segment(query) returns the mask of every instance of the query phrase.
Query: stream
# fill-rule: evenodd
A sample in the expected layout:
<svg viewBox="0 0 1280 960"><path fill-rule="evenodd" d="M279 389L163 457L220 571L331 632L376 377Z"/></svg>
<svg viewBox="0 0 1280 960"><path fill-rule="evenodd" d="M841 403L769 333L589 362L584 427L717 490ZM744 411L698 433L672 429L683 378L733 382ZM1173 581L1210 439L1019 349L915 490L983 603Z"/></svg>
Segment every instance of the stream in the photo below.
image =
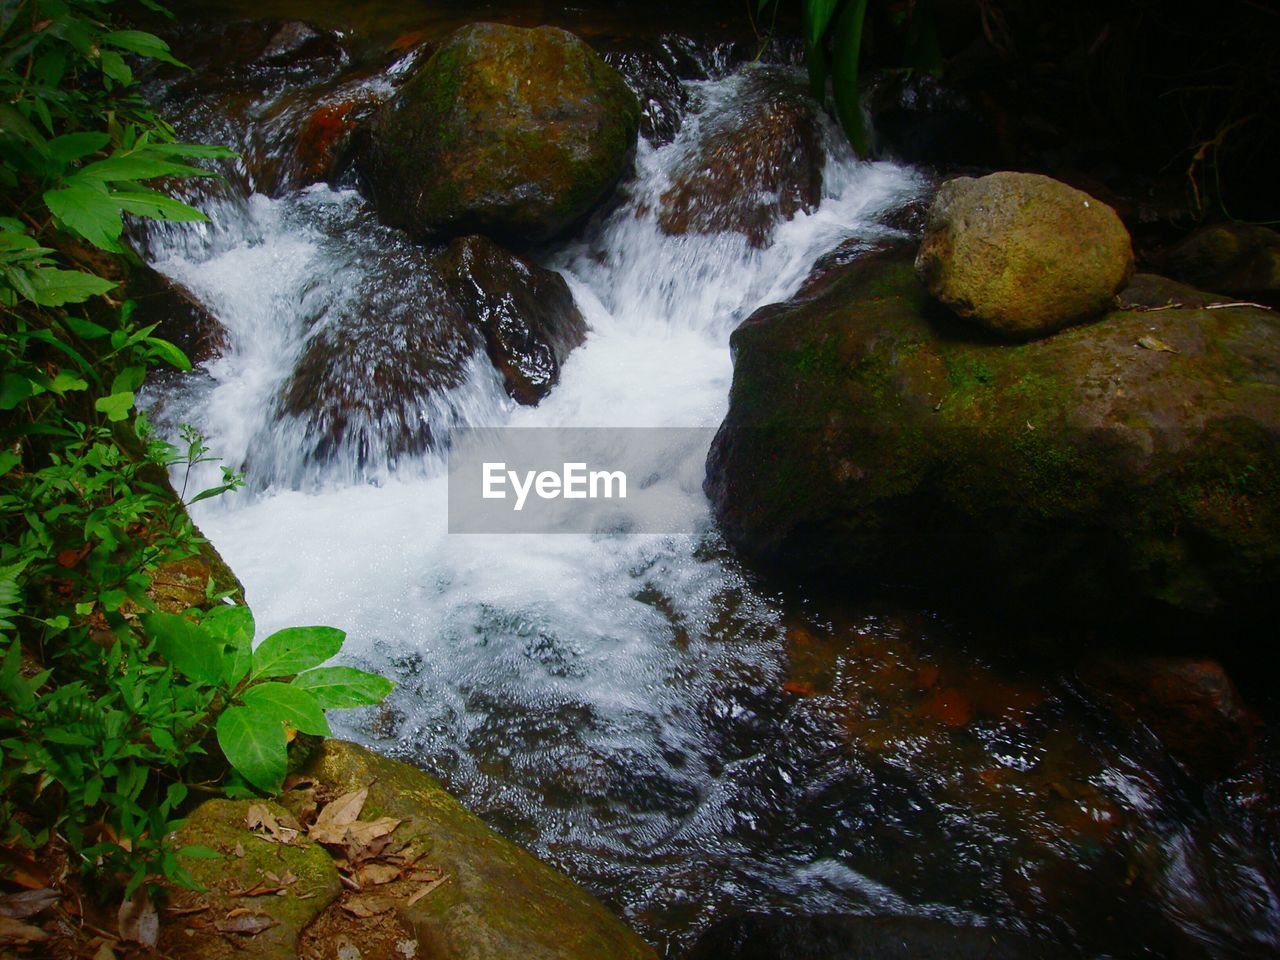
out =
<svg viewBox="0 0 1280 960"><path fill-rule="evenodd" d="M322 622L347 630L349 662L390 675L399 685L385 707L333 717L336 732L430 771L486 822L585 884L668 957L680 957L712 923L740 912L920 915L1025 932L1087 956L1267 957L1280 951L1280 869L1262 768L1206 790L1194 787L1149 734L1116 722L1068 675L996 652L1010 645L929 609L875 598L815 599L761 580L738 563L716 533L700 483L705 449L688 453L663 477L699 532L686 535L449 535L443 444L390 454L378 437L406 425L370 415L321 458L302 418L278 400L293 369L321 332L345 346L376 328L392 340L429 310L433 286L405 235L380 225L350 176L333 184L262 184L245 165L196 195L212 224L155 227L144 239L149 262L195 295L225 326L228 349L187 377L150 389L151 416L167 431L191 422L223 462L246 471L246 490L196 505L192 515L244 583L262 635L285 625ZM438 438L449 427L715 427L723 420L732 373L728 336L755 308L793 296L822 255L900 236L894 216L929 192L930 173L891 162L858 162L829 123L821 207L780 225L764 250L736 234L665 236L651 212L678 164L753 68L710 45L682 41L681 50L700 50L701 79L685 79L679 130L670 144L639 143L635 172L612 207L535 259L563 276L591 330L539 406L516 406L482 354L463 363L456 382L423 390L416 407ZM412 68L409 54L377 63L329 61L316 77L280 72L178 115L180 134L270 157L306 110L337 90L383 97ZM352 353L350 391L372 390ZM156 98L181 105L183 90L159 83Z"/></svg>

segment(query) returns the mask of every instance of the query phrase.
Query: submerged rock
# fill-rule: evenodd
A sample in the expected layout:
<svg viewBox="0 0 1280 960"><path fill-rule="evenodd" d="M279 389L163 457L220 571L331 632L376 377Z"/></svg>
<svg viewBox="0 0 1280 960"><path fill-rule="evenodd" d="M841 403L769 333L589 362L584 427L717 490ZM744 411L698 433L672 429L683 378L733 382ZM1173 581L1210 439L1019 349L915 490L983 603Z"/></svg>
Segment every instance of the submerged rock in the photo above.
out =
<svg viewBox="0 0 1280 960"><path fill-rule="evenodd" d="M1245 705L1233 682L1218 662L1204 658L1152 657L1136 659L1107 658L1086 664L1079 673L1085 684L1104 696L1119 719L1127 724L1144 723L1159 739L1165 747L1197 779L1208 783L1232 774L1253 758L1257 744L1257 720Z"/></svg>
<svg viewBox="0 0 1280 960"><path fill-rule="evenodd" d="M483 333L490 359L502 375L507 392L521 404L535 404L547 394L558 380L560 367L571 350L584 342L587 327L562 276L540 267L477 235L453 240L440 263L445 279L468 321Z"/></svg>
<svg viewBox="0 0 1280 960"><path fill-rule="evenodd" d="M617 72L574 35L554 27L527 29L481 22L461 28L447 39L377 118L363 170L383 222L420 234L487 232L527 242L549 239L573 226L607 198L630 165L640 114L635 96Z"/></svg>
<svg viewBox="0 0 1280 960"><path fill-rule="evenodd" d="M140 326L156 325L155 335L173 343L183 351L194 365L219 357L228 347L227 333L221 322L183 285L144 265L134 270L128 281L128 296L136 304L132 320Z"/></svg>
<svg viewBox="0 0 1280 960"><path fill-rule="evenodd" d="M1134 261L1128 231L1112 209L1089 195L1042 175L1002 172L977 179L962 177L942 185L931 207L916 262L916 271L931 293L957 313L1005 337L1024 338L1044 335L1076 322L1095 318L1108 310L1132 274Z"/></svg>
<svg viewBox="0 0 1280 960"><path fill-rule="evenodd" d="M810 916L781 916L752 913L719 922L702 937L689 955L689 960L971 960L1023 960L1063 956L1055 947L995 928L959 925L927 917L882 917L833 914Z"/></svg>
<svg viewBox="0 0 1280 960"><path fill-rule="evenodd" d="M1187 629L1201 617L1261 618L1280 584L1280 328L1271 313L1249 308L1116 311L1098 323L1021 345L992 341L932 303L913 275L909 249L858 260L810 299L761 308L732 337L735 367L729 412L709 453L707 487L726 537L753 559L846 583L854 576L898 583L926 581L1000 611L1025 612L1115 627L1119 618L1171 612L1171 624Z"/></svg>
<svg viewBox="0 0 1280 960"><path fill-rule="evenodd" d="M1168 256L1168 270L1177 278L1206 289L1241 297L1259 298L1280 306L1280 233L1265 227L1251 224L1221 223L1202 228L1191 235L1171 250Z"/></svg>
<svg viewBox="0 0 1280 960"><path fill-rule="evenodd" d="M659 48L656 52L644 51L609 52L602 58L617 70L636 94L640 107L640 134L653 146L662 146L673 141L681 126L688 99L688 95L679 75L674 59L665 49Z"/></svg>
<svg viewBox="0 0 1280 960"><path fill-rule="evenodd" d="M726 109L718 112L696 148L681 160L672 174L672 185L662 195L657 216L660 227L667 234L739 232L755 247L768 246L777 223L816 209L821 200L825 151L822 129L813 100L791 71L760 67L750 72Z"/></svg>

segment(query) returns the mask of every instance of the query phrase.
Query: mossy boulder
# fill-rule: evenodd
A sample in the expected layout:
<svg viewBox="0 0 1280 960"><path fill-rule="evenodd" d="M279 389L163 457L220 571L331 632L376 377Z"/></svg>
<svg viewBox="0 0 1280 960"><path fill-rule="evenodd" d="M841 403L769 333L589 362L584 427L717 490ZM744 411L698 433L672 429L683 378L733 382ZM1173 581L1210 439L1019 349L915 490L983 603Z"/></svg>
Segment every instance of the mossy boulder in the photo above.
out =
<svg viewBox="0 0 1280 960"><path fill-rule="evenodd" d="M1167 266L1170 273L1180 279L1203 288L1235 296L1261 299L1273 304L1280 303L1280 232L1261 226L1251 224L1222 223L1200 228L1168 252Z"/></svg>
<svg viewBox="0 0 1280 960"><path fill-rule="evenodd" d="M520 404L536 404L557 382L561 366L569 353L583 342L588 328L563 277L511 252L479 235L452 240L440 262L445 281L468 321L483 334L490 360L501 374L508 393Z"/></svg>
<svg viewBox="0 0 1280 960"><path fill-rule="evenodd" d="M657 217L660 228L669 235L735 232L745 235L752 246L767 247L778 223L817 208L821 200L826 149L814 102L795 74L784 69L759 67L748 72L698 143L678 161L671 177L671 185L661 196Z"/></svg>
<svg viewBox="0 0 1280 960"><path fill-rule="evenodd" d="M454 799L429 775L353 744L330 740L317 753L303 772L332 795L369 787L362 818L392 817L403 820L393 836L397 842L421 842L429 865L447 874L450 879L413 904L403 901L395 907L398 919L418 937L419 956L453 960L491 960L499 957L526 960L655 960L656 953L582 887L495 833Z"/></svg>
<svg viewBox="0 0 1280 960"><path fill-rule="evenodd" d="M639 102L619 74L578 38L561 29L546 26L530 29L476 22L453 33L377 117L363 171L382 220L420 235L482 232L527 242L549 239L567 230L605 200L630 166L640 118Z"/></svg>
<svg viewBox="0 0 1280 960"><path fill-rule="evenodd" d="M269 841L253 834L247 827L249 807L257 802L277 818L289 816L287 810L271 801L235 801L212 798L195 809L175 836L175 847L202 846L221 854L216 860L179 856L179 862L204 890L174 889L161 928L160 950L169 957L214 960L249 955L270 960L296 957L299 934L340 895L342 888L338 870L326 850L300 835L289 844Z"/></svg>
<svg viewBox="0 0 1280 960"><path fill-rule="evenodd" d="M914 276L909 248L855 261L808 298L760 309L731 338L735 364L729 411L709 454L706 487L725 535L752 559L847 586L854 581L928 584L1003 612L1018 611L1108 627L1165 612L1169 623L1188 627L1207 618L1261 622L1280 584L1280 320L1253 308L1124 310L1042 340L1012 344L985 334L934 304Z"/></svg>
<svg viewBox="0 0 1280 960"><path fill-rule="evenodd" d="M1041 336L1106 312L1132 275L1134 262L1129 234L1115 212L1101 201L1051 178L1033 174L1002 172L976 179L964 177L943 183L931 206L916 261L917 273L930 292L953 311L1000 335L1020 339Z"/></svg>

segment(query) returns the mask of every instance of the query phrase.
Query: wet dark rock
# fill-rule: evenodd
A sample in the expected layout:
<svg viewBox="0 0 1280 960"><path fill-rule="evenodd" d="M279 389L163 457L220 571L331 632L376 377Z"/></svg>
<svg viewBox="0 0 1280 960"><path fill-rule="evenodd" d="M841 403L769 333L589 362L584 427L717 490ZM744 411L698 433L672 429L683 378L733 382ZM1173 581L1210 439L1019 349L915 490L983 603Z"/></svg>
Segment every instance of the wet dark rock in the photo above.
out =
<svg viewBox="0 0 1280 960"><path fill-rule="evenodd" d="M917 274L932 294L956 313L1002 336L1022 338L1044 335L1070 324L1097 317L1114 306L1114 298L1132 276L1134 261L1129 234L1115 212L1098 199L1050 178L1034 174L1002 172L976 179L963 176L943 184L932 202L916 262Z"/></svg>
<svg viewBox="0 0 1280 960"><path fill-rule="evenodd" d="M227 333L221 322L184 286L149 267L144 266L135 270L128 283L128 295L136 304L132 320L140 326L157 325L155 335L176 344L195 365L220 356L228 347Z"/></svg>
<svg viewBox="0 0 1280 960"><path fill-rule="evenodd" d="M956 925L943 920L920 917L878 917L845 915L787 916L748 914L722 921L705 933L690 953L689 960L970 960L1023 960L1063 956L1057 948L994 928Z"/></svg>
<svg viewBox="0 0 1280 960"><path fill-rule="evenodd" d="M406 246L390 251L376 273L363 279L347 298L328 306L310 331L302 353L279 398L282 414L303 423L304 460L320 464L346 456L364 469L391 465L401 455L422 453L430 447L449 412L445 392L463 383L466 362L482 347L482 339L453 301L429 254ZM268 448L278 450L278 438L269 438Z"/></svg>
<svg viewBox="0 0 1280 960"><path fill-rule="evenodd" d="M448 286L467 320L483 333L490 360L502 375L508 393L521 404L535 404L547 394L558 379L560 367L571 350L584 342L587 327L562 276L509 252L481 236L454 239L440 262Z"/></svg>
<svg viewBox="0 0 1280 960"><path fill-rule="evenodd" d="M913 274L910 249L859 259L812 298L761 308L737 329L732 340L735 363L730 409L709 454L707 488L725 536L748 556L778 569L842 584L858 578L928 585L992 610L1094 624L1109 630L1136 620L1185 632L1209 620L1260 625L1280 583L1280 325L1270 312L1249 308L1115 311L1100 322L1020 345L997 341L934 305Z"/></svg>
<svg viewBox="0 0 1280 960"><path fill-rule="evenodd" d="M1212 659L1155 657L1135 659L1109 658L1086 664L1079 673L1083 682L1106 699L1119 719L1126 724L1141 723L1149 728L1177 760L1197 779L1208 783L1230 775L1252 760L1256 752L1258 723L1222 666Z"/></svg>
<svg viewBox="0 0 1280 960"><path fill-rule="evenodd" d="M1280 307L1280 233L1265 227L1250 224L1222 223L1202 228L1188 237L1169 252L1166 264L1171 275L1190 284L1239 297L1260 299Z"/></svg>
<svg viewBox="0 0 1280 960"><path fill-rule="evenodd" d="M822 129L814 102L795 74L789 71L762 67L751 72L734 96L734 102L717 116L697 147L678 164L672 175L672 186L662 195L657 216L660 227L668 234L739 232L755 247L768 246L777 223L816 209L820 202L825 151Z"/></svg>
<svg viewBox="0 0 1280 960"><path fill-rule="evenodd" d="M553 27L526 29L478 22L454 32L378 116L362 169L382 220L418 235L482 232L526 242L546 240L566 231L606 200L630 166L641 112L635 97L619 74L573 34Z"/></svg>
<svg viewBox="0 0 1280 960"><path fill-rule="evenodd" d="M687 107L688 95L678 73L674 59L663 51L658 53L646 52L609 52L602 58L617 70L634 92L640 105L640 133L651 145L660 146L672 142L679 131Z"/></svg>

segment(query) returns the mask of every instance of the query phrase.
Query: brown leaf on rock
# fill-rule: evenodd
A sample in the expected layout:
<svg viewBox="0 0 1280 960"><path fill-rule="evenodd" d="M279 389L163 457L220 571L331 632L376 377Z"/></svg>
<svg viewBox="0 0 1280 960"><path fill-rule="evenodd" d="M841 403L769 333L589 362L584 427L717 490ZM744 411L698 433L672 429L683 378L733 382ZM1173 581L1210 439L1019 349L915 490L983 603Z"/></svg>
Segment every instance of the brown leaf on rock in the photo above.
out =
<svg viewBox="0 0 1280 960"><path fill-rule="evenodd" d="M429 882L425 883L406 900L406 906L412 906L449 879L449 875L442 874Z"/></svg>
<svg viewBox="0 0 1280 960"><path fill-rule="evenodd" d="M320 843L343 844L348 826L356 821L362 809L368 794L367 786L335 799L320 810L308 833L310 837Z"/></svg>
<svg viewBox="0 0 1280 960"><path fill-rule="evenodd" d="M293 844L301 833L301 827L292 817L285 815L277 818L265 804L251 804L248 809L246 819L247 825L259 838L278 843Z"/></svg>
<svg viewBox="0 0 1280 960"><path fill-rule="evenodd" d="M340 841L350 847L363 848L370 846L380 839L388 836L402 823L400 819L388 817L382 817L374 821L363 821L357 820L347 825L345 839Z"/></svg>
<svg viewBox="0 0 1280 960"><path fill-rule="evenodd" d="M367 918L385 913L393 909L395 905L395 899L385 896L353 896L344 901L340 905L343 910L359 918Z"/></svg>
<svg viewBox="0 0 1280 960"><path fill-rule="evenodd" d="M117 915L118 927L122 940L135 942L147 947L154 948L158 940L159 926L159 918L155 908L146 891L146 887L142 886L136 891L131 899L123 902L119 908Z"/></svg>
<svg viewBox="0 0 1280 960"><path fill-rule="evenodd" d="M356 880L363 886L380 885L392 882L401 876L403 868L397 865L382 863L367 863L361 865L356 872Z"/></svg>
<svg viewBox="0 0 1280 960"><path fill-rule="evenodd" d="M248 912L241 909L237 909L229 912L225 918L215 922L214 927L219 933L253 936L275 926L277 922L265 914Z"/></svg>
<svg viewBox="0 0 1280 960"><path fill-rule="evenodd" d="M10 894L0 897L0 916L23 919L33 916L54 905L61 899L61 894L48 887Z"/></svg>

